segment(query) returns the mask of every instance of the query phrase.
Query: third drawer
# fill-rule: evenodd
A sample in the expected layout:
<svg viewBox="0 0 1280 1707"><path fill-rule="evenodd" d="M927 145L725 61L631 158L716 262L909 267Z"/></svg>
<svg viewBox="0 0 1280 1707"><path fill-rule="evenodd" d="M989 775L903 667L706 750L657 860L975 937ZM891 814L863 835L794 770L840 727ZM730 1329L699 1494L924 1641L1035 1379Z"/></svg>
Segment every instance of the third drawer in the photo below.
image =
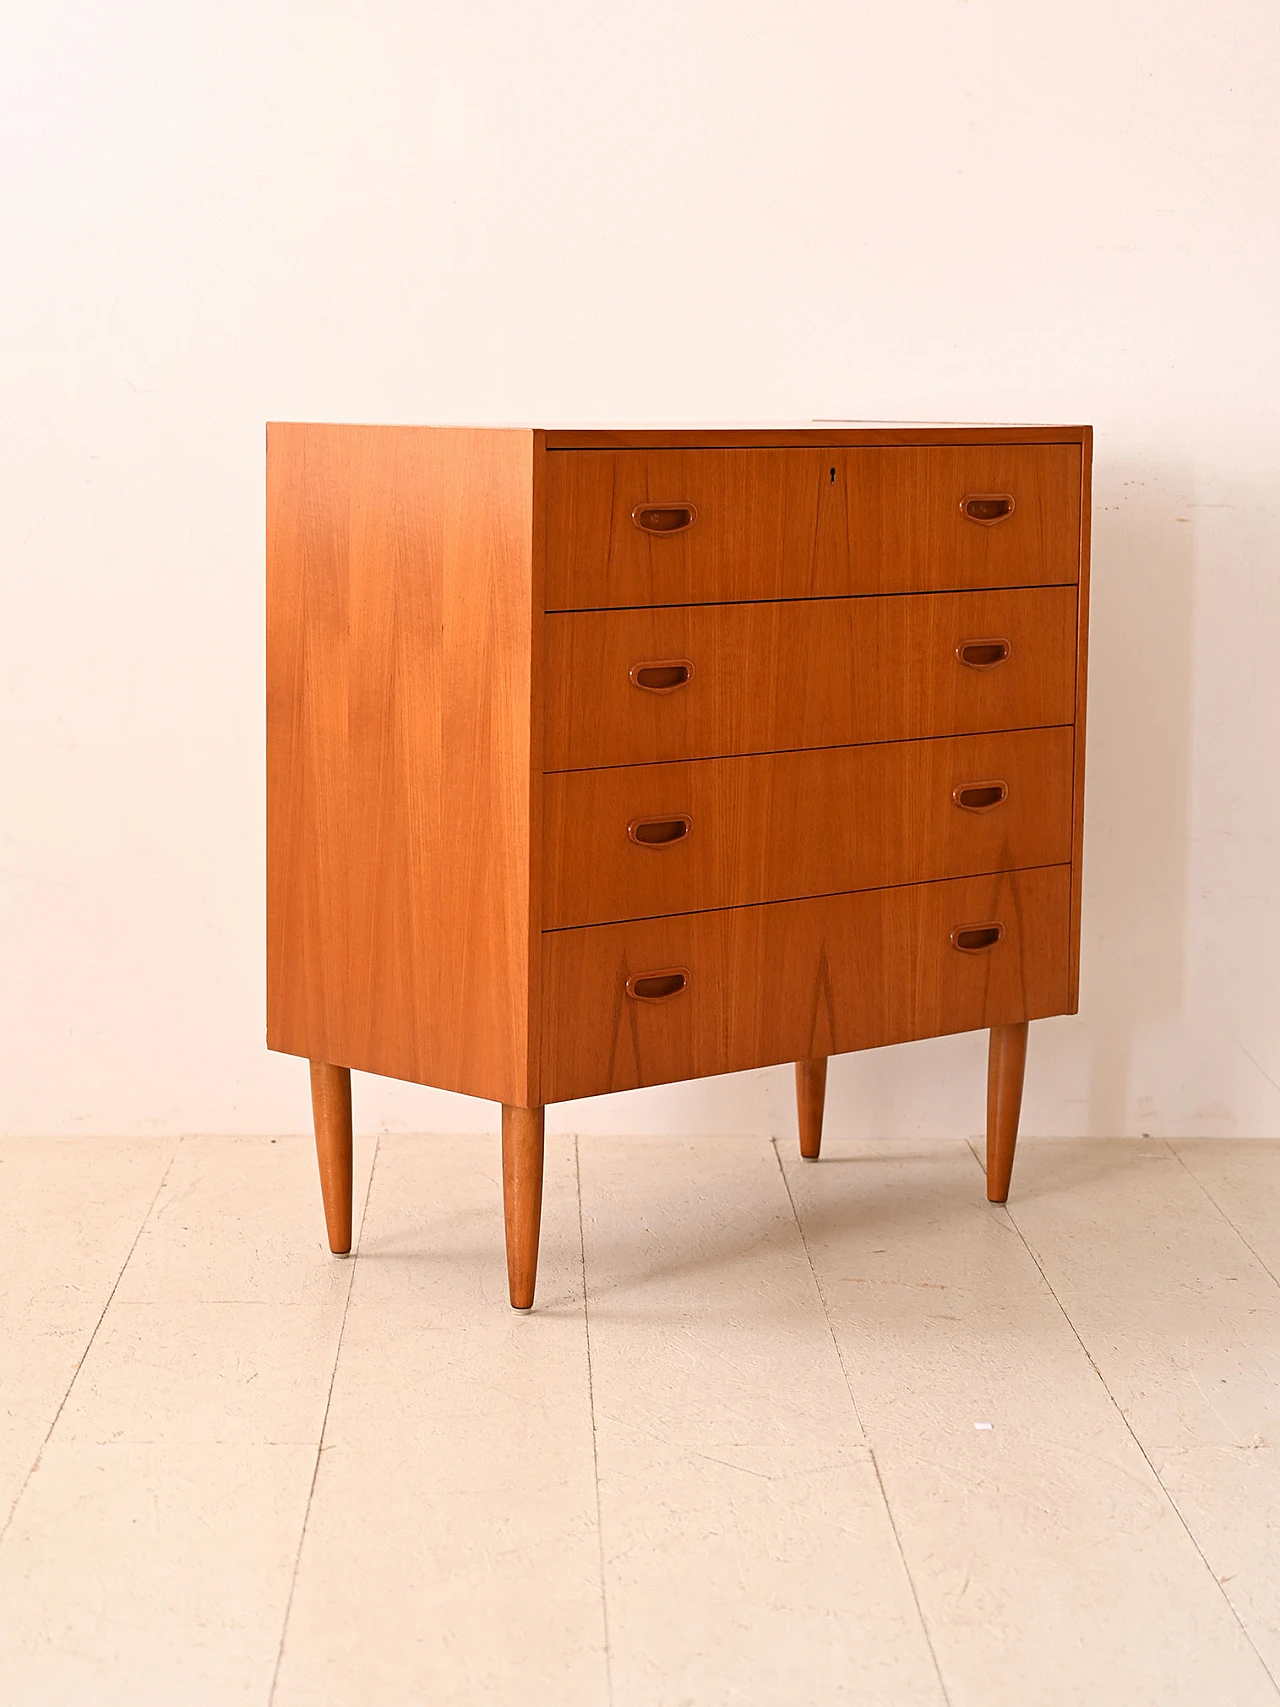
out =
<svg viewBox="0 0 1280 1707"><path fill-rule="evenodd" d="M558 773L544 780L543 929L556 929L1063 863L1071 859L1074 729L1069 726L976 736Z"/></svg>
<svg viewBox="0 0 1280 1707"><path fill-rule="evenodd" d="M544 769L552 771L1049 726L1074 721L1077 599L1074 586L977 592L921 594L562 613L544 618Z"/></svg>

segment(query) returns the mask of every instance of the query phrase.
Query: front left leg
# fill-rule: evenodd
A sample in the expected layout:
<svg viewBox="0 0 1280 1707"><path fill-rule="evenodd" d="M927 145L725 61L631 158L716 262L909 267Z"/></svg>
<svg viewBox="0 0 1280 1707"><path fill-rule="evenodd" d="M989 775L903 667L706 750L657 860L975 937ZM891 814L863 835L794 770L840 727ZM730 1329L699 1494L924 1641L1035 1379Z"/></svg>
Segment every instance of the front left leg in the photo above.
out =
<svg viewBox="0 0 1280 1707"><path fill-rule="evenodd" d="M502 1114L502 1161L507 1265L510 1304L514 1309L526 1311L532 1308L536 1281L543 1183L544 1135L544 1107L523 1108L504 1104Z"/></svg>
<svg viewBox="0 0 1280 1707"><path fill-rule="evenodd" d="M311 1061L310 1074L315 1138L325 1216L330 1249L335 1254L347 1255L350 1251L352 1239L353 1144L352 1133L351 1076L349 1069L318 1061Z"/></svg>

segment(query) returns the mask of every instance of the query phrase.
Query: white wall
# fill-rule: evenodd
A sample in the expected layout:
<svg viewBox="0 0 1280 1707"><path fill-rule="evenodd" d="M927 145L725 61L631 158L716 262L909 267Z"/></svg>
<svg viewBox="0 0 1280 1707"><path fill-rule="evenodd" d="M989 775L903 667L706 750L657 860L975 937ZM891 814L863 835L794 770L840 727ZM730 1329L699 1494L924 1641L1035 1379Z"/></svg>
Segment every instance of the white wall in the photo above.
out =
<svg viewBox="0 0 1280 1707"><path fill-rule="evenodd" d="M4 9L2 405L3 997L0 1125L15 1132L298 1131L307 1119L303 1066L262 1048L262 427L267 418L410 421L805 419L827 417L1093 421L1098 429L1083 1014L1035 1028L1024 1129L1051 1133L1280 1133L1280 671L1277 648L1280 9L1270 0L891 0L577 0L234 0L47 3ZM968 1037L842 1060L833 1070L829 1131L974 1133L981 1123L982 1039ZM790 1073L779 1070L560 1108L554 1119L575 1130L788 1130ZM489 1128L491 1106L370 1080L358 1087L361 1126Z"/></svg>

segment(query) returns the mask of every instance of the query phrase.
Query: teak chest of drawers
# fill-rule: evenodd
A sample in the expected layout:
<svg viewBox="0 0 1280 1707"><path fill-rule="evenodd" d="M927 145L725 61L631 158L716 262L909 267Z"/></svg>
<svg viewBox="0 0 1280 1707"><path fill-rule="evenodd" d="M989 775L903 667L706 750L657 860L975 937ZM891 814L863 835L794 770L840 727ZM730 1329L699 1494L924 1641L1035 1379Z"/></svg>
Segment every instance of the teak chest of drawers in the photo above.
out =
<svg viewBox="0 0 1280 1707"><path fill-rule="evenodd" d="M268 428L268 1046L309 1059L329 1244L342 1253L351 1241L351 1068L500 1100L510 1301L532 1305L537 1255L545 1103L794 1060L803 1155L818 1157L828 1055L912 1039L989 1027L988 1197L1006 1199L1016 1139L1028 1021L1076 1011L1091 430L1085 427L571 431L283 425Z"/></svg>

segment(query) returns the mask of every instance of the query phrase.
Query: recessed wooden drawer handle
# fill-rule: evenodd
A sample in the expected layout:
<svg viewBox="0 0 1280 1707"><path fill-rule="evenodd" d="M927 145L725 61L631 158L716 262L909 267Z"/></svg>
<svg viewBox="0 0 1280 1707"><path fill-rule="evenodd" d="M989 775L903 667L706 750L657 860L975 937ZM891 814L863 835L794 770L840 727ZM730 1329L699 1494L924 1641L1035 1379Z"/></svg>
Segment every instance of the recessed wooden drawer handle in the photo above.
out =
<svg viewBox="0 0 1280 1707"><path fill-rule="evenodd" d="M682 968L675 968L645 973L633 974L626 980L625 989L628 996L638 1001L655 1002L664 1001L680 993L689 985L689 970Z"/></svg>
<svg viewBox="0 0 1280 1707"><path fill-rule="evenodd" d="M633 819L628 826L627 832L630 840L640 846L659 849L673 846L687 837L692 830L692 819L688 814L667 817L650 817Z"/></svg>
<svg viewBox="0 0 1280 1707"><path fill-rule="evenodd" d="M639 662L630 668L629 677L633 685L652 693L669 693L687 684L692 678L694 671L693 663L686 659Z"/></svg>
<svg viewBox="0 0 1280 1707"><path fill-rule="evenodd" d="M634 507L631 513L634 525L649 534L666 535L681 532L692 526L697 516L696 508L691 504L645 504Z"/></svg>
<svg viewBox="0 0 1280 1707"><path fill-rule="evenodd" d="M986 951L1000 942L1005 933L1005 926L997 921L979 924L960 926L953 930L950 941L955 949L966 953L978 953Z"/></svg>
<svg viewBox="0 0 1280 1707"><path fill-rule="evenodd" d="M958 786L953 792L953 801L960 808L973 812L985 812L1002 803L1009 795L1008 785L1002 781L992 781Z"/></svg>
<svg viewBox="0 0 1280 1707"><path fill-rule="evenodd" d="M983 639L963 642L956 649L958 657L963 664L975 669L990 669L1007 660L1011 652L1010 642L1005 639Z"/></svg>
<svg viewBox="0 0 1280 1707"><path fill-rule="evenodd" d="M1015 498L1009 494L973 494L964 496L960 506L962 513L967 519L984 526L992 526L1012 515L1015 508Z"/></svg>

